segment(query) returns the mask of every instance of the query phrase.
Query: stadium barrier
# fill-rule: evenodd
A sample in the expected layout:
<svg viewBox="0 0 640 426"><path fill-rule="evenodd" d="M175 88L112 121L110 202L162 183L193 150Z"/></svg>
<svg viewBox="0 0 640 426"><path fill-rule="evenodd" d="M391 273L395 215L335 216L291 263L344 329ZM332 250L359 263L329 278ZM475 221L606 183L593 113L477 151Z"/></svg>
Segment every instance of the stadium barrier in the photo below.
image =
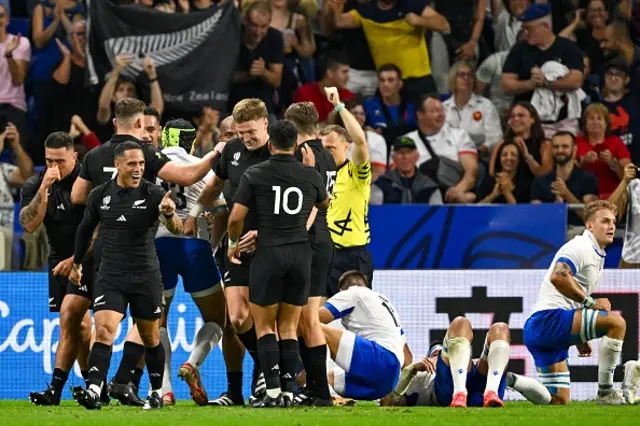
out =
<svg viewBox="0 0 640 426"><path fill-rule="evenodd" d="M389 297L398 312L410 346L416 359L426 353L430 340L442 338L450 321L459 314L469 317L474 327L473 356L479 356L487 328L494 322L504 321L511 327L513 343L510 370L535 377L533 361L523 345L522 327L537 296L545 270L483 270L479 271L375 271L374 288ZM2 273L0 277L0 393L0 399L26 399L30 391L43 389L53 370L54 355L57 345L59 321L56 314L47 313L47 275L43 273ZM632 270L605 270L598 292L599 297L608 297L612 304L627 320L627 332L621 363L638 358L639 306L640 289L637 272ZM172 371L174 390L178 399L189 399L187 386L176 377L178 366L188 358L197 330L203 325L197 309L187 294L180 290L176 294L170 310L169 332L173 350ZM573 399L592 399L597 389L597 341L592 345L594 352L591 358L578 358L574 347L570 352ZM212 352L202 367L201 373L210 397L216 396L226 388L226 378L222 354L219 345ZM118 330L109 377L113 376L121 357L125 334L132 323L128 316ZM248 397L251 365L249 360L245 360L245 396ZM70 386L83 383L76 365L69 381ZM618 367L615 377L617 382L622 381L622 368ZM147 375L143 381L143 392L147 391ZM69 398L71 394L66 389L64 397Z"/></svg>

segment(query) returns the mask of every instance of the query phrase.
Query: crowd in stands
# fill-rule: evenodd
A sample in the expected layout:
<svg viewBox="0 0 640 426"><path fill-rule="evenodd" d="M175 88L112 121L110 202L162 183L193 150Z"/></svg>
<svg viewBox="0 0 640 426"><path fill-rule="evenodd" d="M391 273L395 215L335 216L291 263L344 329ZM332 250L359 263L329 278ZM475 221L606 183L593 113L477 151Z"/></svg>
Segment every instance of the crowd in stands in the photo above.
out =
<svg viewBox="0 0 640 426"><path fill-rule="evenodd" d="M243 0L235 4L243 11L239 57L226 110L204 107L198 116L185 116L199 127L195 153L203 156L232 130L221 125L237 101L251 96L265 101L272 120L280 117L291 102L313 102L324 124L342 124L323 94L324 87L337 87L342 98L366 131L373 169L372 204L399 203L582 203L597 198L607 199L621 182L626 164L640 162L640 49L640 2L625 0ZM125 54L115 58L113 70L102 87L86 86L87 6L83 0L0 0L0 142L3 146L1 161L17 168L4 167L0 184L0 199L32 173L33 167L44 165L43 142L48 133L62 129L74 135L80 155L111 138L112 103L124 97L139 97L153 107L156 132L163 122L181 112L165 113L162 86L152 59L145 59L144 69L149 91L120 74L134 58ZM193 13L216 5L214 0L116 0L165 13Z"/></svg>

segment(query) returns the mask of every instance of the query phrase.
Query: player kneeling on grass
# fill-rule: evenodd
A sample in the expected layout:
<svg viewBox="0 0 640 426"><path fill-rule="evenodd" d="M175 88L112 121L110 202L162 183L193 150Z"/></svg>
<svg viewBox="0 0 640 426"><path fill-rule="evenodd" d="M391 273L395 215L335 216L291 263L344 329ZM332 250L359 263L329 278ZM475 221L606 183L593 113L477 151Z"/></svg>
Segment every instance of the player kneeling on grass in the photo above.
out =
<svg viewBox="0 0 640 426"><path fill-rule="evenodd" d="M366 277L361 272L353 270L344 273L339 280L339 292L326 302L319 312L323 332L329 348L331 357L339 367L328 371L329 382L340 396L360 400L376 400L390 393L396 386L404 361L405 339L395 310L386 297L368 288ZM336 319L341 319L345 330L325 325Z"/></svg>
<svg viewBox="0 0 640 426"><path fill-rule="evenodd" d="M616 206L607 201L596 201L586 206L584 217L586 229L582 235L576 237L562 246L555 256L542 284L537 302L523 329L524 342L533 357L541 381L553 396L551 404L568 404L570 399L570 375L567 362L569 346L576 345L581 356L591 356L589 341L602 337L599 345L598 388L596 403L600 405L620 405L624 403L623 397L613 389L613 375L621 352L626 329L626 321L618 314L611 311L611 304L607 298L592 299L591 295L596 289L601 277L604 264L605 247L613 242L616 219Z"/></svg>

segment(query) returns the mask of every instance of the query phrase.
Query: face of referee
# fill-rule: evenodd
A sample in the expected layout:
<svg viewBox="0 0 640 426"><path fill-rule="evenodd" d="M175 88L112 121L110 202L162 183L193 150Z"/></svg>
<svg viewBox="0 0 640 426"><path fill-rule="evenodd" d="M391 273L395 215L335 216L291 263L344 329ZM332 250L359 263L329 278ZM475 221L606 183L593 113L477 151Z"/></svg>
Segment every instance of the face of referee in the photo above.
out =
<svg viewBox="0 0 640 426"><path fill-rule="evenodd" d="M333 157L335 162L338 167L346 162L349 148L349 142L335 132L331 132L321 137L324 148L328 150Z"/></svg>
<svg viewBox="0 0 640 426"><path fill-rule="evenodd" d="M144 155L141 149L129 149L124 152L122 156L115 159L115 165L118 171L118 184L125 188L134 188L138 187L144 172L145 164L145 160Z"/></svg>
<svg viewBox="0 0 640 426"><path fill-rule="evenodd" d="M245 145L248 150L254 150L264 146L269 137L268 132L268 122L267 118L261 118L257 119L235 124L238 136Z"/></svg>

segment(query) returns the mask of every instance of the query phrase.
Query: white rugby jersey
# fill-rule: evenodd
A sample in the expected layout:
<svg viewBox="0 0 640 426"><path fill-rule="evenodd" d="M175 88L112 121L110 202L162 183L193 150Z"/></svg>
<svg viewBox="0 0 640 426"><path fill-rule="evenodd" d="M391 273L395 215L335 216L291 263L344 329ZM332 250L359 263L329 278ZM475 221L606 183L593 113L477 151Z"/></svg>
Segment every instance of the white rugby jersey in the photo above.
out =
<svg viewBox="0 0 640 426"><path fill-rule="evenodd" d="M636 264L640 263L640 179L634 179L629 182L628 189L628 196L629 198L626 219L626 227L622 252L622 258L626 263Z"/></svg>
<svg viewBox="0 0 640 426"><path fill-rule="evenodd" d="M205 187L208 180L214 175L211 170L204 178L190 186L186 187L180 186L172 183L164 182L158 178L155 184L162 185L165 189L169 188L172 192L171 197L176 205L176 214L182 219L186 218L194 206ZM200 159L187 153L182 147L167 147L161 151L172 160L180 164L191 164L199 162ZM198 234L197 238L209 241L208 227L206 220L202 216L198 218ZM186 238L183 236L177 236L170 233L161 222L155 238L163 237ZM219 199L223 199L222 194Z"/></svg>
<svg viewBox="0 0 640 426"><path fill-rule="evenodd" d="M402 366L404 362L404 353L405 337L396 310L386 297L365 287L359 286L352 286L345 290L339 292L326 302L325 307L330 310L336 319L341 319L344 328L367 340L375 342L396 355Z"/></svg>
<svg viewBox="0 0 640 426"><path fill-rule="evenodd" d="M438 406L438 404L434 389L434 380L437 374L426 372L418 372L411 382L405 393L407 400L412 403L408 405L423 406Z"/></svg>
<svg viewBox="0 0 640 426"><path fill-rule="evenodd" d="M568 264L572 270L574 279L583 287L587 295L591 295L596 289L601 278L605 259L605 252L599 246L591 231L585 230L583 234L576 237L564 244L556 254L546 274L541 287L538 299L533 308L532 313L539 311L553 309L576 309L582 307L581 302L577 302L563 296L549 280L557 262L561 261Z"/></svg>

